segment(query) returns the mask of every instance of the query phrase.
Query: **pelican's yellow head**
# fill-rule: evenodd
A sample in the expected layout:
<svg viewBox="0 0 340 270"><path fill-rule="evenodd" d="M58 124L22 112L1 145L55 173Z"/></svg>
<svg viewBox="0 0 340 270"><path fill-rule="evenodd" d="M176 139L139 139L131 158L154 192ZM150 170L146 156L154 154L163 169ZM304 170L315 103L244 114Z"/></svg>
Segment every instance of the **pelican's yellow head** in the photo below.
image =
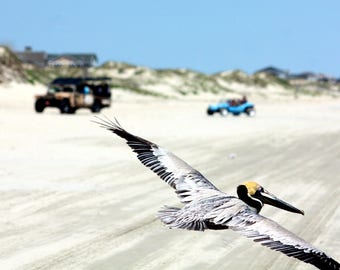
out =
<svg viewBox="0 0 340 270"><path fill-rule="evenodd" d="M248 191L248 193L251 197L252 196L260 189L261 189L261 186L257 183L252 181L248 181L250 182L246 182L242 184L245 185Z"/></svg>

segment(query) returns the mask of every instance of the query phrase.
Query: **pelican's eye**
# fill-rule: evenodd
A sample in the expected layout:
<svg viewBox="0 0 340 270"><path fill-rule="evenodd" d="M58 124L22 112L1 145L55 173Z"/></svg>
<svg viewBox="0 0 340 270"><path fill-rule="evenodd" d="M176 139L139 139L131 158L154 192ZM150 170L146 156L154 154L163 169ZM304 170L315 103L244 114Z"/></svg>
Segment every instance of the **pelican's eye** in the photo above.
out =
<svg viewBox="0 0 340 270"><path fill-rule="evenodd" d="M264 192L264 188L260 186L257 191L262 192Z"/></svg>

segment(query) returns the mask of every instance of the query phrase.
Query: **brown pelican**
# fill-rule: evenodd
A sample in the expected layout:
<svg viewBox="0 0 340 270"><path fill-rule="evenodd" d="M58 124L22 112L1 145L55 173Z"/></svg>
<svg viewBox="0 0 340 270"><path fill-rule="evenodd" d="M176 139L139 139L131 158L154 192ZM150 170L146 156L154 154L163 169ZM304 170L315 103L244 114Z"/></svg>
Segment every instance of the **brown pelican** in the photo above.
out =
<svg viewBox="0 0 340 270"><path fill-rule="evenodd" d="M217 188L200 173L185 162L167 150L149 141L125 131L119 123L97 117L98 121L94 121L110 131L123 138L136 154L142 164L149 168L174 189L184 206L181 208L165 206L158 214L160 220L170 228L176 228L199 231L210 230L230 229L236 231L257 242L272 249L313 265L320 269L340 269L339 263L291 232L285 229L275 222L259 214L264 204L268 204L294 213L304 214L304 212L279 199L255 182L247 182L237 187L238 198L224 193Z"/></svg>

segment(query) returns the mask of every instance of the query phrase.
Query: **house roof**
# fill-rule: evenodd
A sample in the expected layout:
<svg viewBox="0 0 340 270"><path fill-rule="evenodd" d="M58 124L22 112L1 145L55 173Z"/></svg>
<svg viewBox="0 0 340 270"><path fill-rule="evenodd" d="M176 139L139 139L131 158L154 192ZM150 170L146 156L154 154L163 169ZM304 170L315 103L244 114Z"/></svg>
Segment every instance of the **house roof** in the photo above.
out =
<svg viewBox="0 0 340 270"><path fill-rule="evenodd" d="M266 67L262 69L256 71L255 73L262 73L277 74L286 74L287 72L288 71L271 66L267 66L269 67Z"/></svg>
<svg viewBox="0 0 340 270"><path fill-rule="evenodd" d="M316 78L317 76L318 75L312 72L301 72L303 73L291 74L290 74L289 78L292 79L301 79Z"/></svg>

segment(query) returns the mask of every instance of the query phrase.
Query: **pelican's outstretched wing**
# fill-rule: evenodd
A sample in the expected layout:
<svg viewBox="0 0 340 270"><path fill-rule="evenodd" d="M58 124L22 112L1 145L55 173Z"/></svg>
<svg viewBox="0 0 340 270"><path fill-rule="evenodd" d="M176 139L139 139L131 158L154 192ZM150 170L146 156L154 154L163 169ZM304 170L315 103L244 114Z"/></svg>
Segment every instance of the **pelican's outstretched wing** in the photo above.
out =
<svg viewBox="0 0 340 270"><path fill-rule="evenodd" d="M262 245L283 253L290 257L294 257L300 260L313 265L320 269L327 270L340 270L340 264L336 261L328 256L324 253L286 229L275 222L267 218L246 209L238 213L231 219L227 220L223 218L229 210L223 206L222 206L212 211L216 213L210 213L210 217L215 216L213 221L215 224L227 226L231 229L240 233L245 236Z"/></svg>
<svg viewBox="0 0 340 270"><path fill-rule="evenodd" d="M201 193L205 193L209 190L213 192L221 192L199 172L194 169L185 162L170 152L156 144L134 135L124 130L120 125L117 120L114 122L108 119L96 117L99 121L94 121L117 135L125 139L127 143L137 155L142 164L149 168L159 176L163 180L176 190L176 192L183 203L186 203L191 201Z"/></svg>

